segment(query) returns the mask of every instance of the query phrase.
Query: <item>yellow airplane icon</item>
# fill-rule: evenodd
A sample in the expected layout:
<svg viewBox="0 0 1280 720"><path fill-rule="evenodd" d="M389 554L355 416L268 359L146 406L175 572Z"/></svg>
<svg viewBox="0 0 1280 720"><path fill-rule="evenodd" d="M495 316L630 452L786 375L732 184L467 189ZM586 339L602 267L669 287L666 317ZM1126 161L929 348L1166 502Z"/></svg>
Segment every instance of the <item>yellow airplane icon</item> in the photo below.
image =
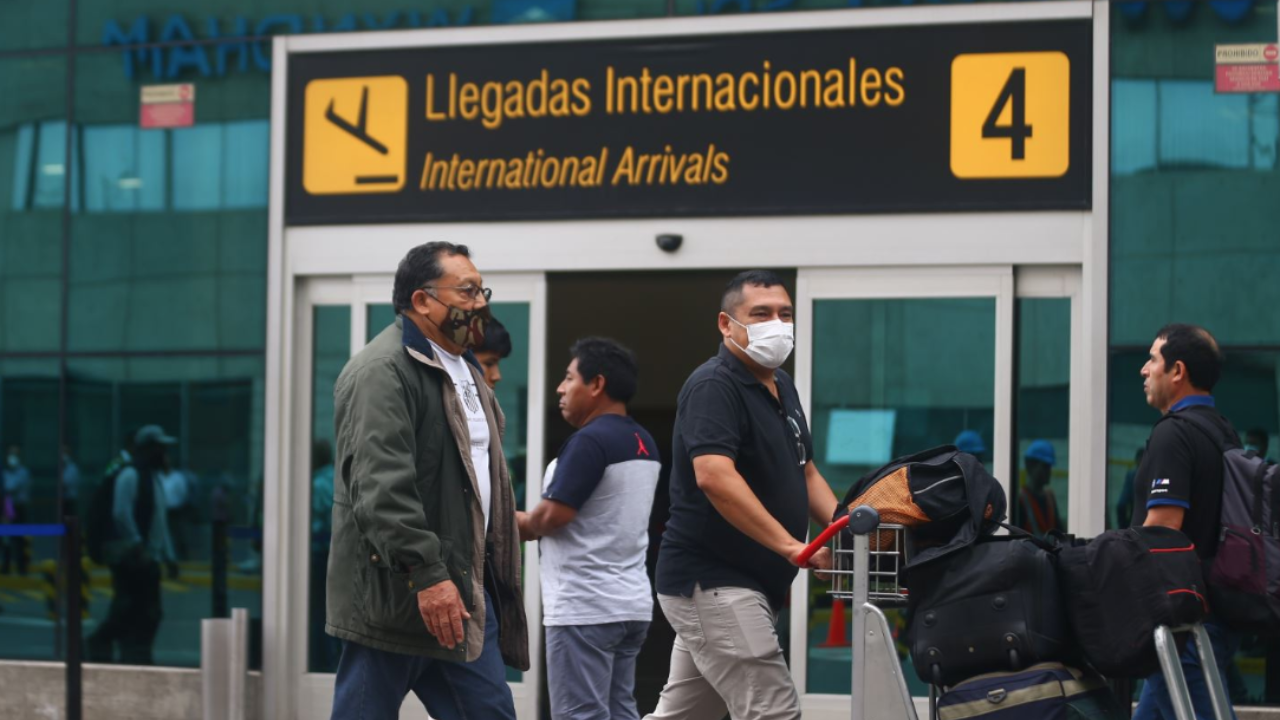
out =
<svg viewBox="0 0 1280 720"><path fill-rule="evenodd" d="M406 172L408 107L408 84L402 76L374 77L312 80L306 87L304 114L303 185L310 194L346 194L394 192L404 188ZM352 108L357 112L355 122L348 119Z"/></svg>
<svg viewBox="0 0 1280 720"><path fill-rule="evenodd" d="M388 148L368 134L367 127L368 85L362 87L362 93L357 123L353 125L336 113L334 107L337 100L331 100L326 111L326 118L331 122L384 155L388 154Z"/></svg>

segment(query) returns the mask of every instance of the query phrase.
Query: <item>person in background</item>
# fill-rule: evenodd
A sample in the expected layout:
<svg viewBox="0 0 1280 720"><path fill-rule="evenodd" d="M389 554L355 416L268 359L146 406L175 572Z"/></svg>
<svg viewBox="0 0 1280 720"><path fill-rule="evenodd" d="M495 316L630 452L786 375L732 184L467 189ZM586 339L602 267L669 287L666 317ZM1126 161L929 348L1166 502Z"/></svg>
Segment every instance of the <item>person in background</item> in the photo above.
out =
<svg viewBox="0 0 1280 720"><path fill-rule="evenodd" d="M108 477L113 476L126 466L132 464L135 447L135 439L140 428L129 430L122 439L121 448L118 452L108 463L104 476Z"/></svg>
<svg viewBox="0 0 1280 720"><path fill-rule="evenodd" d="M472 352L483 371L486 384L493 390L502 379L500 362L511 355L513 347L510 335L503 324L491 316L481 344ZM509 472L518 507L523 507L526 489L525 476L525 457L522 453L514 457L507 458Z"/></svg>
<svg viewBox="0 0 1280 720"><path fill-rule="evenodd" d="M77 464L72 457L69 445L64 443L62 446L61 463L62 507L62 516L73 516L77 514L78 508L78 498L81 482L81 472Z"/></svg>
<svg viewBox="0 0 1280 720"><path fill-rule="evenodd" d="M333 511L334 481L333 450L329 440L320 439L313 444L312 467L311 518L311 572L309 594L310 619L309 668L310 672L333 672L341 651L340 641L324 633L324 620L326 608L326 591Z"/></svg>
<svg viewBox="0 0 1280 720"><path fill-rule="evenodd" d="M1126 473L1117 500L1117 516L1115 528L1129 527L1133 513L1133 493L1134 479L1139 465L1140 467L1146 448L1138 448L1135 453L1134 464Z"/></svg>
<svg viewBox="0 0 1280 720"><path fill-rule="evenodd" d="M1269 442L1269 434L1264 428L1256 427L1246 431L1243 446L1246 451L1253 450L1260 457L1270 460L1268 456Z"/></svg>
<svg viewBox="0 0 1280 720"><path fill-rule="evenodd" d="M160 477L166 464L167 449L178 442L157 425L146 425L139 429L134 439L133 464L122 468L115 477L112 511L114 534L107 549L107 560L111 571L113 595L107 617L87 642L89 657L96 661L111 661L116 644L120 651L120 662L132 665L152 665L154 641L162 619L161 580L161 565L170 565L175 561L165 509L165 492Z"/></svg>
<svg viewBox="0 0 1280 720"><path fill-rule="evenodd" d="M488 323L482 344L472 352L479 363L484 373L484 380L492 390L502 379L500 367L500 361L507 358L512 353L513 347L509 333L503 325L495 317Z"/></svg>
<svg viewBox="0 0 1280 720"><path fill-rule="evenodd" d="M662 465L652 435L627 414L627 405L638 388L638 366L632 351L607 338L579 339L569 351L572 359L557 390L561 415L578 431L567 440L545 474L543 498L529 514L517 513L523 539L539 539L551 715L558 720L634 720L639 717L634 696L636 662L653 616L652 590L646 571L649 514Z"/></svg>
<svg viewBox="0 0 1280 720"><path fill-rule="evenodd" d="M977 457L979 460L983 460L987 449L981 435L976 430L963 430L954 439L953 444L957 449Z"/></svg>
<svg viewBox="0 0 1280 720"><path fill-rule="evenodd" d="M31 486L31 474L22 461L22 447L16 443L9 446L5 464L2 472L5 497L5 515L9 522L22 525L28 521ZM9 574L13 569L15 556L18 575L26 575L28 567L28 537L8 537L4 544L2 573Z"/></svg>
<svg viewBox="0 0 1280 720"><path fill-rule="evenodd" d="M166 513L176 560L189 560L187 536L189 528L194 520L194 498L195 494L194 477L188 472L175 467L171 457L166 454L160 476L161 482L164 492ZM171 575L177 574L171 568Z"/></svg>
<svg viewBox="0 0 1280 720"><path fill-rule="evenodd" d="M1044 535L1054 530L1065 530L1061 520L1055 495L1051 486L1052 469L1056 464L1056 454L1053 445L1046 440L1037 439L1030 444L1024 457L1026 480L1019 492L1016 508L1016 525L1036 535Z"/></svg>

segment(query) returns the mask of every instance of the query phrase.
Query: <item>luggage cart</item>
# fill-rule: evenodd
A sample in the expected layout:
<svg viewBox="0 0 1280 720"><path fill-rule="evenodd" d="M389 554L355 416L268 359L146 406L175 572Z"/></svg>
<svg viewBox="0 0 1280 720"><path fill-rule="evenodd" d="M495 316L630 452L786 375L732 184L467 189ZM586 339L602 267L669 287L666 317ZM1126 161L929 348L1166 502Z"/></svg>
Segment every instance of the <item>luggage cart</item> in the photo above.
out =
<svg viewBox="0 0 1280 720"><path fill-rule="evenodd" d="M901 585L901 571L910 555L909 536L904 525L882 524L878 511L868 506L860 506L825 529L797 559L803 567L818 550L830 543L832 560L830 596L849 602L852 619L851 720L919 720L908 689L886 616L880 607L905 607L908 590ZM1175 634L1191 632L1205 674L1215 720L1229 720L1231 711L1207 631L1200 623L1180 628L1157 627L1154 640L1162 671L1168 685L1177 720L1197 720L1181 664ZM1131 699L1120 699L1127 708ZM930 714L936 713L931 701Z"/></svg>
<svg viewBox="0 0 1280 720"><path fill-rule="evenodd" d="M881 524L878 511L862 505L828 527L806 549L798 559L803 566L817 551L830 542L833 563L829 595L849 602L852 616L852 673L851 698L852 720L918 720L913 700L907 687L888 622L880 606L905 606L907 595L900 582L900 571L906 562L908 538L903 525ZM850 533L842 532L847 524Z"/></svg>
<svg viewBox="0 0 1280 720"><path fill-rule="evenodd" d="M1208 634L1202 624L1198 623L1194 625L1172 629L1166 626L1159 626L1155 632L1155 644L1162 672L1170 691L1170 696L1177 720L1197 720L1179 657L1179 646L1174 637L1176 633L1190 632L1201 660L1200 664L1206 675L1206 682L1214 715L1217 720L1228 720L1231 716L1231 710Z"/></svg>

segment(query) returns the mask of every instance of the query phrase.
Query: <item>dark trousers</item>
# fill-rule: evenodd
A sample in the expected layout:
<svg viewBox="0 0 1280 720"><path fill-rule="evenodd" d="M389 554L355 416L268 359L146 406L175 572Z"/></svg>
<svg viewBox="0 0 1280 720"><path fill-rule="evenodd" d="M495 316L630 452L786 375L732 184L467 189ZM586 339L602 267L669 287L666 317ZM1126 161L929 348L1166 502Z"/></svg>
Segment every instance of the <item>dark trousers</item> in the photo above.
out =
<svg viewBox="0 0 1280 720"><path fill-rule="evenodd" d="M4 574L10 574L15 556L19 575L23 575L27 573L29 561L29 538L18 536L6 538L4 542L2 564L0 571ZM14 504L14 524L25 524L28 520L27 506Z"/></svg>
<svg viewBox="0 0 1280 720"><path fill-rule="evenodd" d="M473 662L453 662L374 649L348 641L343 642L342 656L338 666L332 715L332 720L394 720L399 717L399 709L408 692L413 692L435 720L515 720L514 700L505 678L505 668L498 646L498 621L492 599L487 596L484 646L480 657Z"/></svg>
<svg viewBox="0 0 1280 720"><path fill-rule="evenodd" d="M190 535L199 522L200 517L198 511L193 505L188 504L181 507L167 511L167 520L175 555L178 561L187 561L191 559L190 547L191 549Z"/></svg>
<svg viewBox="0 0 1280 720"><path fill-rule="evenodd" d="M342 652L341 642L324 631L326 616L327 570L329 555L329 546L313 543L311 555L311 571L308 604L309 609L308 628L308 671L326 673L335 671Z"/></svg>
<svg viewBox="0 0 1280 720"><path fill-rule="evenodd" d="M110 567L114 595L105 620L88 640L89 660L96 662L112 662L115 645L120 647L120 663L132 665L153 665L152 647L162 619L161 592L161 568L155 560L129 560Z"/></svg>

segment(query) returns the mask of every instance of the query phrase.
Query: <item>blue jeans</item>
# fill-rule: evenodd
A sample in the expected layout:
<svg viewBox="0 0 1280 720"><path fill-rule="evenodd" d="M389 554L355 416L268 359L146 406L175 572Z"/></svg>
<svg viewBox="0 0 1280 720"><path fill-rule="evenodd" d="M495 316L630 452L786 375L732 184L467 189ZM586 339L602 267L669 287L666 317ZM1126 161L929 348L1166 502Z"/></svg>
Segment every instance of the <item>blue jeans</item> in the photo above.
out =
<svg viewBox="0 0 1280 720"><path fill-rule="evenodd" d="M418 697L433 720L516 720L513 698L505 679L505 671L498 644L498 623L492 600L486 592L486 615L483 651L475 662L461 663L378 650L344 640L336 678L332 720L396 720L406 694L411 691Z"/></svg>
<svg viewBox="0 0 1280 720"><path fill-rule="evenodd" d="M1208 690L1207 679L1202 669L1199 655L1193 638L1188 640L1180 659L1197 720L1215 720ZM1165 679L1161 673L1156 673L1145 681L1133 719L1138 720L1175 720L1176 717ZM1211 620L1204 623L1217 662L1219 673L1224 683L1227 676L1227 668L1239 648L1240 638L1222 626ZM1233 710L1230 717L1235 717Z"/></svg>
<svg viewBox="0 0 1280 720"><path fill-rule="evenodd" d="M552 717L556 720L637 720L638 712L634 696L635 674L637 657L646 637L650 622L624 621L603 624L570 626L546 626L548 684Z"/></svg>

